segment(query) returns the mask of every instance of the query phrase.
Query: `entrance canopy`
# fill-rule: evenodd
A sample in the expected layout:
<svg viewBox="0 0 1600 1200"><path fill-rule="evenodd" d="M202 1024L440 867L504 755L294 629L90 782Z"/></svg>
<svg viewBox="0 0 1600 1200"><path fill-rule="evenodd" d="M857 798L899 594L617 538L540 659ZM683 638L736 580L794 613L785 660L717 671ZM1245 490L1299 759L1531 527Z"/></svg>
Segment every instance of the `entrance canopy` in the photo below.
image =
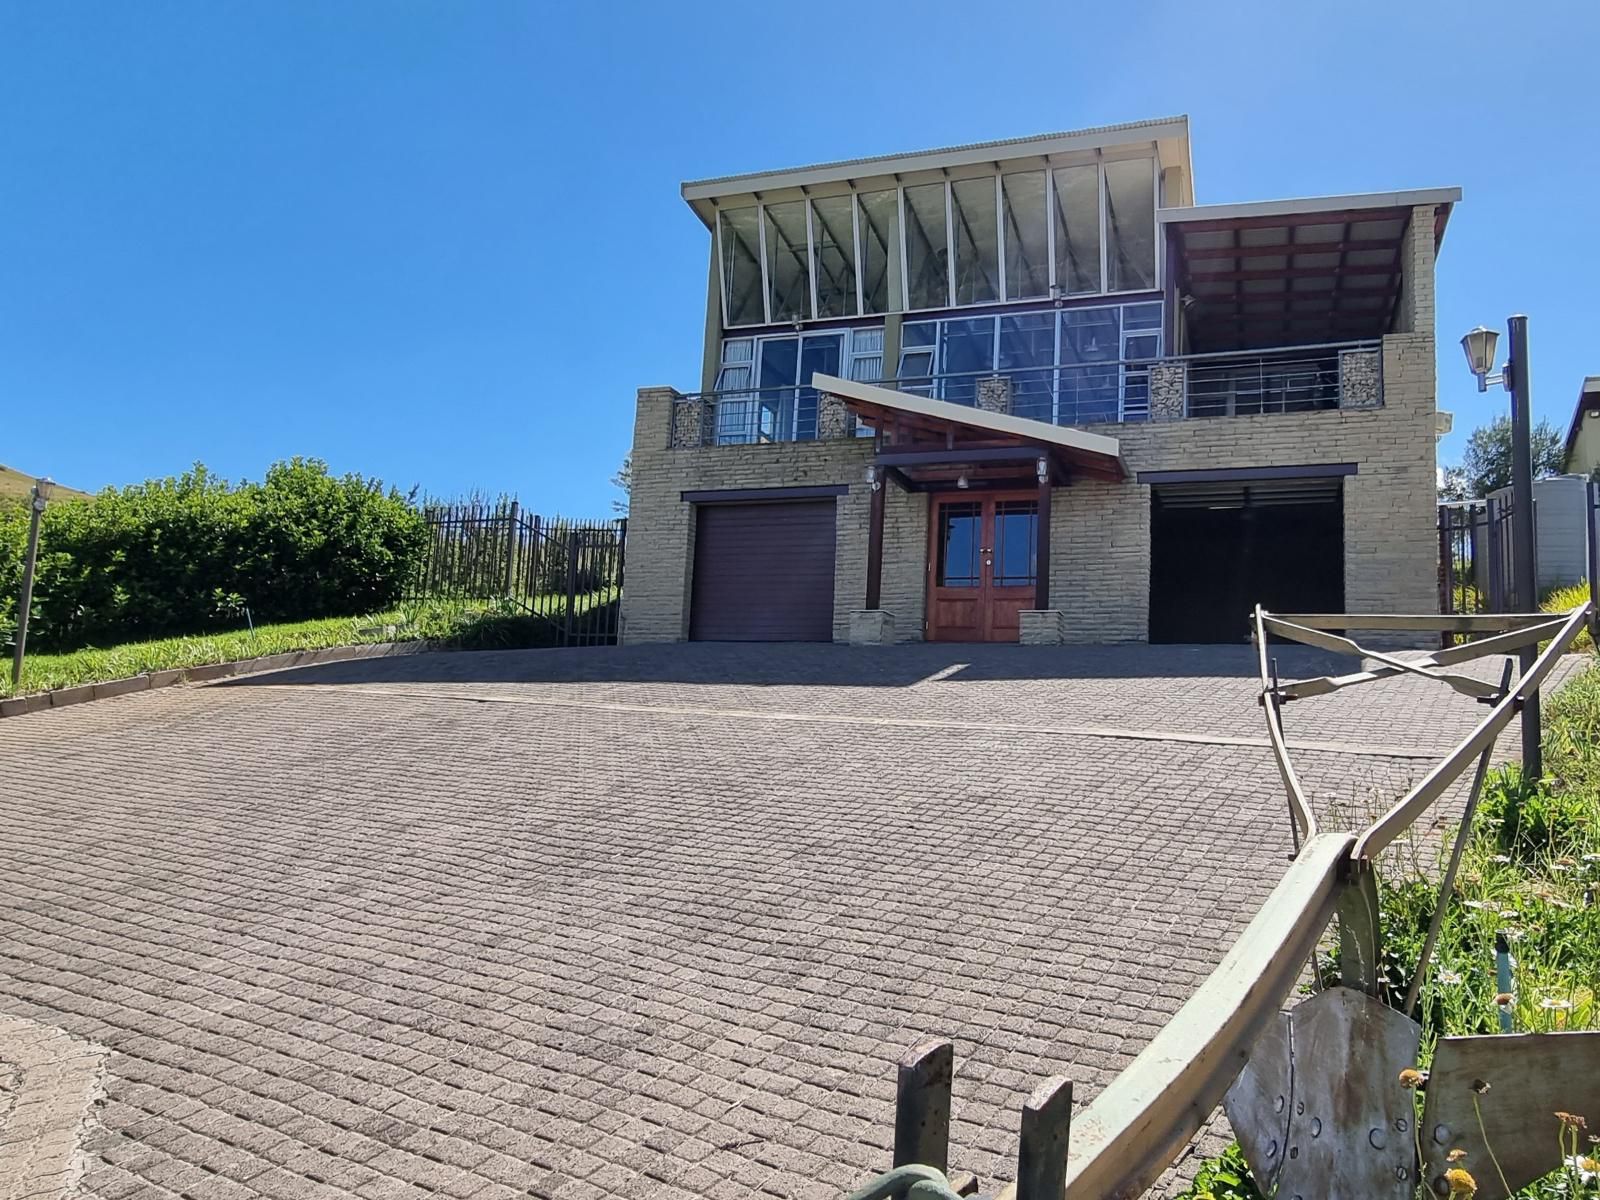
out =
<svg viewBox="0 0 1600 1200"><path fill-rule="evenodd" d="M1035 461L1045 459L1055 482L1062 483L1076 475L1119 482L1127 477L1116 438L911 394L886 387L818 374L810 382L817 391L839 398L858 419L881 435L876 463L899 477L898 481L909 490L950 487L963 476L969 485L1035 475Z"/></svg>

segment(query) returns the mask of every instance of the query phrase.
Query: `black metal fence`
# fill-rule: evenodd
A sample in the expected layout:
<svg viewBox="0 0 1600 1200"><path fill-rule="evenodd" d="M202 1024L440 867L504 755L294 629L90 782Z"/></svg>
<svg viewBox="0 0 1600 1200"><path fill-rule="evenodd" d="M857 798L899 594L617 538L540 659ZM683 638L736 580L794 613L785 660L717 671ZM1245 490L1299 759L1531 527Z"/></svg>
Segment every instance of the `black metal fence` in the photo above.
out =
<svg viewBox="0 0 1600 1200"><path fill-rule="evenodd" d="M1511 520L1514 509L1509 497L1499 501L1492 497L1486 500L1444 503L1438 508L1440 609L1444 613L1488 613L1534 611L1538 598L1517 596L1512 551Z"/></svg>
<svg viewBox="0 0 1600 1200"><path fill-rule="evenodd" d="M497 601L546 622L558 644L572 646L615 644L618 639L627 521L582 521L524 513L516 500L425 505L424 512L430 532L425 558L410 590L410 598Z"/></svg>

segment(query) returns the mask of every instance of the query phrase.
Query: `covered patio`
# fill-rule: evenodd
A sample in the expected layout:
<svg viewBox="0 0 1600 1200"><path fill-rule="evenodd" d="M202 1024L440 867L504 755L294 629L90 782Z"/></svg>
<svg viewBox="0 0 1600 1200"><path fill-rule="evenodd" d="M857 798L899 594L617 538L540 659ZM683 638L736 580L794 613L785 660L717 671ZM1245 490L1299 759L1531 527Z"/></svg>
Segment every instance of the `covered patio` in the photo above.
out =
<svg viewBox="0 0 1600 1200"><path fill-rule="evenodd" d="M940 603L979 605L980 624L971 627L956 620L952 630L978 629L976 640L995 640L991 609L1015 612L1023 625L1033 623L1021 614L1050 612L1050 539L1052 490L1080 477L1119 482L1128 477L1117 439L984 409L981 387L976 408L819 374L811 382L820 394L841 406L874 435L875 449L867 469L871 491L864 613L862 640L883 640L882 588L886 481L909 493L927 493L947 503L960 503L980 524L973 526L972 565L947 585L944 575L946 546L937 518L929 551L935 570L929 609L935 614ZM1032 544L1026 547L1027 566L1008 569L1002 559L1009 541L1015 559L1020 548L998 531L1007 516L1026 517ZM982 500L986 495L1014 506L1009 514ZM998 628L1010 630L1008 614Z"/></svg>

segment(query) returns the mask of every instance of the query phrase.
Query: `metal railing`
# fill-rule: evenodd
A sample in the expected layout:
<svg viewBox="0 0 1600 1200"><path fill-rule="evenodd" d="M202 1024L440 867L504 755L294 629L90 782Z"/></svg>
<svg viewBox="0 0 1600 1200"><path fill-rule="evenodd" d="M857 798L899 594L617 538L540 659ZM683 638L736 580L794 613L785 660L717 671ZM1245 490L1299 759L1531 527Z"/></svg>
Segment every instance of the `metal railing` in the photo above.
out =
<svg viewBox="0 0 1600 1200"><path fill-rule="evenodd" d="M1249 352L1194 355L1181 360L1185 366L1186 415L1193 417L1249 415L1306 412L1347 407L1377 407L1381 402L1381 357L1379 342L1352 342Z"/></svg>
<svg viewBox="0 0 1600 1200"><path fill-rule="evenodd" d="M1325 409L1380 407L1382 398L1380 342L1350 342L1245 353L1204 354L1152 359L1129 359L1061 366L1034 366L896 377L863 382L970 407L984 407L1051 424L1077 426L1201 417L1309 412ZM854 419L828 418L822 394L807 385L781 385L683 394L674 400L673 447L803 441L854 435Z"/></svg>

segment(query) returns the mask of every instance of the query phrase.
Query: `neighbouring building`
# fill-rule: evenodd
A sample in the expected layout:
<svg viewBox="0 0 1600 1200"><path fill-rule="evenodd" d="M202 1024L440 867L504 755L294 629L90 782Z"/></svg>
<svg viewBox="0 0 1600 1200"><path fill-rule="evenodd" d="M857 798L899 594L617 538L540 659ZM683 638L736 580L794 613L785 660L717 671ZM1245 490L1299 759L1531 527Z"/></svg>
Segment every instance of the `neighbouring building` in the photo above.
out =
<svg viewBox="0 0 1600 1200"><path fill-rule="evenodd" d="M1565 442L1564 471L1569 474L1591 476L1600 470L1600 376L1588 376L1583 380Z"/></svg>
<svg viewBox="0 0 1600 1200"><path fill-rule="evenodd" d="M1197 206L1186 117L687 183L682 195L710 235L703 371L696 391L643 387L637 397L623 641L686 640L1242 641L1255 603L1280 611L1437 611L1434 262L1458 188Z"/></svg>

